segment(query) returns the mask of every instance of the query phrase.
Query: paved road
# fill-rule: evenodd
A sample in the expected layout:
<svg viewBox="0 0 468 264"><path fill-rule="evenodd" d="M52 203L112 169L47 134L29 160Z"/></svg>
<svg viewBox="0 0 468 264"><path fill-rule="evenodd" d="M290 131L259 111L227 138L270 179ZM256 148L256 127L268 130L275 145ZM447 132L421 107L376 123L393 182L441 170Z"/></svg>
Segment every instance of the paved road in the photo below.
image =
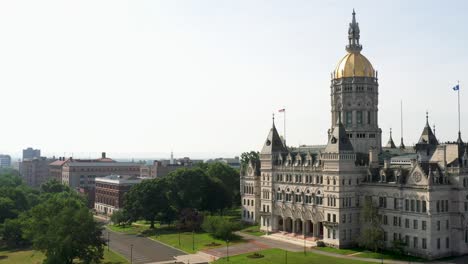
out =
<svg viewBox="0 0 468 264"><path fill-rule="evenodd" d="M184 252L145 237L134 235L117 233L106 229L103 234L106 240L107 238L107 232L109 232L110 248L124 256L129 260L132 254L134 264L138 264L168 261L174 261L174 256L187 255ZM132 250L130 245L133 245Z"/></svg>

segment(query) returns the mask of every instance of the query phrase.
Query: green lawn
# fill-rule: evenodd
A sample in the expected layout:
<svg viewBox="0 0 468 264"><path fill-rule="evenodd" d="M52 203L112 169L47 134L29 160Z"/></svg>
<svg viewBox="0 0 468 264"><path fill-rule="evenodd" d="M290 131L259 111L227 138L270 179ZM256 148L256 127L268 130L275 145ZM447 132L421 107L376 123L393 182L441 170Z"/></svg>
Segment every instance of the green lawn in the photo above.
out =
<svg viewBox="0 0 468 264"><path fill-rule="evenodd" d="M424 261L424 259L417 257L405 255L398 255L393 252L389 251L379 252L374 252L366 250L361 248L341 249L334 248L330 247L317 247L313 249L339 254L346 255L354 254L352 256L365 258L384 259L400 260L416 262L420 261Z"/></svg>
<svg viewBox="0 0 468 264"><path fill-rule="evenodd" d="M258 225L247 225L247 226L240 230L240 232L241 232L252 235L257 236L262 236L266 234L265 232L261 231L260 230L260 226Z"/></svg>
<svg viewBox="0 0 468 264"><path fill-rule="evenodd" d="M348 255L360 252L362 252L356 249L339 249L331 247L317 247L313 249L327 252L344 255Z"/></svg>
<svg viewBox="0 0 468 264"><path fill-rule="evenodd" d="M149 237L156 240L182 250L189 253L194 253L200 250L210 248L221 247L226 245L225 241L217 239L213 237L209 234L204 232L196 232L192 234L192 232L180 232L180 245L179 242L179 234L177 230L171 229L157 229L156 233L157 234ZM242 239L238 239L229 243L232 244L244 242ZM210 245L213 243L218 245Z"/></svg>
<svg viewBox="0 0 468 264"><path fill-rule="evenodd" d="M287 256L286 255L286 251L279 249L269 249L257 252L265 256L257 259L249 258L246 256L253 254L251 253L230 257L228 263L226 258L220 259L213 263L222 263L241 264L246 263L265 264L286 263L286 258L287 258L287 263L301 264L320 263L347 264L367 264L370 262L359 261L348 259L335 258L309 252L305 256L303 252L287 252Z"/></svg>
<svg viewBox="0 0 468 264"><path fill-rule="evenodd" d="M107 225L108 228L113 231L121 233L132 234L139 234L144 231L148 229L148 227L144 225L133 224L124 227L115 225Z"/></svg>
<svg viewBox="0 0 468 264"><path fill-rule="evenodd" d="M0 264L17 264L19 263L24 264L41 264L45 258L44 254L38 251L33 250L29 249L22 249L20 250L0 250ZM102 262L104 264L127 264L129 263L124 257L117 253L110 251L104 250L104 258Z"/></svg>
<svg viewBox="0 0 468 264"><path fill-rule="evenodd" d="M32 250L7 250L4 249L0 250L0 263L5 264L15 264L19 263L38 264L42 263L43 259L44 259L44 255L40 252Z"/></svg>

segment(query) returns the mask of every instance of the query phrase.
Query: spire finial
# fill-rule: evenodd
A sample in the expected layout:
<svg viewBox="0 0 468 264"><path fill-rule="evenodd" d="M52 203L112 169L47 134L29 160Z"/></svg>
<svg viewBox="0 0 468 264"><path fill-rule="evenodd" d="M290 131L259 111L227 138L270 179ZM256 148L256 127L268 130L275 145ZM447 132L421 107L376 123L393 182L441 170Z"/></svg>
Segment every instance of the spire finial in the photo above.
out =
<svg viewBox="0 0 468 264"><path fill-rule="evenodd" d="M392 137L392 128L390 128L390 137Z"/></svg>
<svg viewBox="0 0 468 264"><path fill-rule="evenodd" d="M275 127L275 115L273 111L272 116L273 127L274 125Z"/></svg>
<svg viewBox="0 0 468 264"><path fill-rule="evenodd" d="M345 47L348 52L360 52L362 49L362 45L359 44L360 34L359 23L356 22L356 18L355 16L356 14L354 8L353 9L352 18L352 22L349 24L348 35L349 44Z"/></svg>
<svg viewBox="0 0 468 264"><path fill-rule="evenodd" d="M429 126L428 119L428 112L426 109L426 125Z"/></svg>
<svg viewBox="0 0 468 264"><path fill-rule="evenodd" d="M433 129L434 137L436 134L436 126L437 125L433 124Z"/></svg>

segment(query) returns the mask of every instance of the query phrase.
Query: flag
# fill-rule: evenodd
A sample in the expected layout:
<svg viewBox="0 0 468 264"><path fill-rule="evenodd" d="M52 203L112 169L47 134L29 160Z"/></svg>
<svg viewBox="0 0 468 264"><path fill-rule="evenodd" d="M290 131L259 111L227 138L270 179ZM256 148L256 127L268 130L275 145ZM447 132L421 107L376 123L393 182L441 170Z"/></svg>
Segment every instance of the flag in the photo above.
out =
<svg viewBox="0 0 468 264"><path fill-rule="evenodd" d="M453 87L454 92L455 91L458 91L460 87L459 88L459 84L457 84L457 85Z"/></svg>
<svg viewBox="0 0 468 264"><path fill-rule="evenodd" d="M285 112L285 108L278 110L278 112Z"/></svg>

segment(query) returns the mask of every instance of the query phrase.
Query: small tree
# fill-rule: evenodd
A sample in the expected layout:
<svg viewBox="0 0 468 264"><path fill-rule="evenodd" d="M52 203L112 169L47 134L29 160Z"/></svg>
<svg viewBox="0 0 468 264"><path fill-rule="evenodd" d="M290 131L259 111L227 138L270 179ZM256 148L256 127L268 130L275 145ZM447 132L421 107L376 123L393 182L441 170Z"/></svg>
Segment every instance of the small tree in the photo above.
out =
<svg viewBox="0 0 468 264"><path fill-rule="evenodd" d="M120 209L122 210L114 211L110 218L113 223L119 226L123 226L124 227L128 224L130 223L130 217L125 209Z"/></svg>
<svg viewBox="0 0 468 264"><path fill-rule="evenodd" d="M220 216L206 216L202 225L203 230L211 234L213 237L225 240L232 239L236 236L232 233L240 228L240 224L236 222L231 222L228 218Z"/></svg>
<svg viewBox="0 0 468 264"><path fill-rule="evenodd" d="M383 248L383 242L384 232L381 226L380 216L378 213L378 209L373 203L371 199L365 199L364 205L362 209L362 221L364 224L359 237L358 242L359 246L366 248L375 252L378 250Z"/></svg>

